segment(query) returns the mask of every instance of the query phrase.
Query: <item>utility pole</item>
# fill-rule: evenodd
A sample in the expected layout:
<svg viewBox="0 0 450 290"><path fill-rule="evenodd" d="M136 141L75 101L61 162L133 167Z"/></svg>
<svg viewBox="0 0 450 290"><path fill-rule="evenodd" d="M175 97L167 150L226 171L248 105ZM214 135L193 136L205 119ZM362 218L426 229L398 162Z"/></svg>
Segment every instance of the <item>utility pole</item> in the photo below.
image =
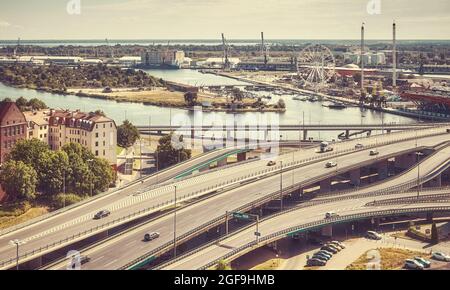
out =
<svg viewBox="0 0 450 290"><path fill-rule="evenodd" d="M283 211L283 161L280 161L280 211Z"/></svg>
<svg viewBox="0 0 450 290"><path fill-rule="evenodd" d="M66 192L66 187L65 183L66 177L66 171L64 167L63 172L63 208L65 208Z"/></svg>
<svg viewBox="0 0 450 290"><path fill-rule="evenodd" d="M228 236L229 230L229 213L230 212L226 211L225 218L225 230L226 236Z"/></svg>
<svg viewBox="0 0 450 290"><path fill-rule="evenodd" d="M397 55L396 36L396 24L394 19L393 26L393 56L392 54L393 60L393 83L392 85L394 90L396 88L397 84Z"/></svg>
<svg viewBox="0 0 450 290"><path fill-rule="evenodd" d="M365 35L365 30L364 26L365 24L363 21L361 28L361 50L360 54L361 62L361 94L363 94L364 90L364 53L365 41L364 39Z"/></svg>
<svg viewBox="0 0 450 290"><path fill-rule="evenodd" d="M16 246L16 270L19 270L19 246L23 244L25 244L25 242L23 241L21 241L17 239L13 240L11 240L10 243L11 244Z"/></svg>
<svg viewBox="0 0 450 290"><path fill-rule="evenodd" d="M175 208L174 213L174 247L174 257L175 259L177 254L176 249L176 245L177 247L176 240L176 227L177 209L177 187L175 184L174 189L174 204Z"/></svg>

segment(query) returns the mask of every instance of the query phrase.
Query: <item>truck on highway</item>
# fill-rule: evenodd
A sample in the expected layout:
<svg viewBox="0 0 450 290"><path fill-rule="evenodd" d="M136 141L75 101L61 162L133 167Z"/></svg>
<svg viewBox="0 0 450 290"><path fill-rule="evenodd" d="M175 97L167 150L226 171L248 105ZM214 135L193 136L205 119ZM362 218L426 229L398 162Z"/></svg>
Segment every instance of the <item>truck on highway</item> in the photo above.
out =
<svg viewBox="0 0 450 290"><path fill-rule="evenodd" d="M319 153L320 151L320 153L324 153L333 151L333 147L330 146L328 142L322 142L320 145Z"/></svg>

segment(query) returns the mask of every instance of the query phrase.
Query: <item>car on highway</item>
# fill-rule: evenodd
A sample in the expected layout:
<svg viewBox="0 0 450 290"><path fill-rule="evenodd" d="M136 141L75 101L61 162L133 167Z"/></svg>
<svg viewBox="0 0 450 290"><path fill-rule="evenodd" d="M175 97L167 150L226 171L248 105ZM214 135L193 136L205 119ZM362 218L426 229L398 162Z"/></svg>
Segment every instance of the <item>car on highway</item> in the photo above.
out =
<svg viewBox="0 0 450 290"><path fill-rule="evenodd" d="M98 219L97 220L107 217L111 214L110 211L106 210L102 210L95 214L94 219Z"/></svg>
<svg viewBox="0 0 450 290"><path fill-rule="evenodd" d="M364 147L364 145L359 143L355 145L355 149L359 150L357 149L363 149Z"/></svg>
<svg viewBox="0 0 450 290"><path fill-rule="evenodd" d="M307 266L325 266L327 262L323 260L315 258L312 258L307 261Z"/></svg>
<svg viewBox="0 0 450 290"><path fill-rule="evenodd" d="M328 246L324 246L320 248L320 250L324 250L330 252L334 254L338 253L338 249L337 251L335 248Z"/></svg>
<svg viewBox="0 0 450 290"><path fill-rule="evenodd" d="M81 256L80 258L80 262L82 265L87 263L90 262L91 258L88 256Z"/></svg>
<svg viewBox="0 0 450 290"><path fill-rule="evenodd" d="M367 231L366 236L366 238L374 240L381 240L382 238L382 236L378 233L374 231Z"/></svg>
<svg viewBox="0 0 450 290"><path fill-rule="evenodd" d="M419 270L423 270L424 268L424 266L417 261L412 259L406 259L405 262L404 267L407 269Z"/></svg>
<svg viewBox="0 0 450 290"><path fill-rule="evenodd" d="M274 161L269 161L267 164L267 166L275 166L276 164L276 162Z"/></svg>
<svg viewBox="0 0 450 290"><path fill-rule="evenodd" d="M334 217L338 217L339 215L336 213L332 211L331 212L327 212L325 215L325 219L329 219Z"/></svg>
<svg viewBox="0 0 450 290"><path fill-rule="evenodd" d="M331 161L329 162L327 162L325 166L327 168L332 168L337 166L337 162Z"/></svg>
<svg viewBox="0 0 450 290"><path fill-rule="evenodd" d="M374 156L379 155L379 154L378 150L370 150L369 154L370 156Z"/></svg>
<svg viewBox="0 0 450 290"><path fill-rule="evenodd" d="M421 264L424 268L429 268L431 267L431 263L430 261L425 259L421 257L414 257L414 260Z"/></svg>
<svg viewBox="0 0 450 290"><path fill-rule="evenodd" d="M150 233L146 233L144 236L144 241L148 242L156 239L160 237L160 234L157 232L152 232Z"/></svg>
<svg viewBox="0 0 450 290"><path fill-rule="evenodd" d="M432 254L432 258L436 260L441 261L450 262L450 256L444 253L440 252L433 252Z"/></svg>

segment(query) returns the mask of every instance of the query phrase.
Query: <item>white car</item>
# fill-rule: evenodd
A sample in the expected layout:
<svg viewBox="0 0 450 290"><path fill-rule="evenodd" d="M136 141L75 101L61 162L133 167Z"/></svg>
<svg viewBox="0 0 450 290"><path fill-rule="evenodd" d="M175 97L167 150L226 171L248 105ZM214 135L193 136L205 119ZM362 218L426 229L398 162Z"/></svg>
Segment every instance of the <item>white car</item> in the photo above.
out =
<svg viewBox="0 0 450 290"><path fill-rule="evenodd" d="M450 256L444 253L440 252L433 252L432 257L434 259L440 261L450 262Z"/></svg>
<svg viewBox="0 0 450 290"><path fill-rule="evenodd" d="M358 144L355 145L355 149L359 150L357 149L363 149L364 147L364 145L358 143Z"/></svg>
<svg viewBox="0 0 450 290"><path fill-rule="evenodd" d="M340 247L343 249L347 248L346 247L345 244L342 243L338 241L332 241L329 243Z"/></svg>
<svg viewBox="0 0 450 290"><path fill-rule="evenodd" d="M337 166L337 163L333 161L329 161L331 162L327 162L325 166L327 168L332 168Z"/></svg>
<svg viewBox="0 0 450 290"><path fill-rule="evenodd" d="M382 236L376 232L372 231L368 231L366 234L366 236L368 239L377 240L381 240L382 238Z"/></svg>
<svg viewBox="0 0 450 290"><path fill-rule="evenodd" d="M407 259L406 261L405 259L405 268L410 269L419 270L423 270L424 267L420 263L416 261L411 259Z"/></svg>
<svg viewBox="0 0 450 290"><path fill-rule="evenodd" d="M374 156L379 155L379 152L376 150L370 150L370 154L369 152L370 156Z"/></svg>

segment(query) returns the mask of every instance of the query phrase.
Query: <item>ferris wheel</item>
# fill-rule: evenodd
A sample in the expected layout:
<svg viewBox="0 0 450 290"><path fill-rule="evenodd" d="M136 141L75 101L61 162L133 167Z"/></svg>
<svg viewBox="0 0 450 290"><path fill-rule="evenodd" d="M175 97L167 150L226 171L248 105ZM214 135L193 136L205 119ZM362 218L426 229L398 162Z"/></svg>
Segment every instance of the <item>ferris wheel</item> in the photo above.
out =
<svg viewBox="0 0 450 290"><path fill-rule="evenodd" d="M322 45L317 44L315 45L310 45L303 49L298 58L297 63L297 70L299 77L303 80L305 84L312 87L317 88L323 87L331 78L335 72L335 59L331 51L326 47Z"/></svg>

